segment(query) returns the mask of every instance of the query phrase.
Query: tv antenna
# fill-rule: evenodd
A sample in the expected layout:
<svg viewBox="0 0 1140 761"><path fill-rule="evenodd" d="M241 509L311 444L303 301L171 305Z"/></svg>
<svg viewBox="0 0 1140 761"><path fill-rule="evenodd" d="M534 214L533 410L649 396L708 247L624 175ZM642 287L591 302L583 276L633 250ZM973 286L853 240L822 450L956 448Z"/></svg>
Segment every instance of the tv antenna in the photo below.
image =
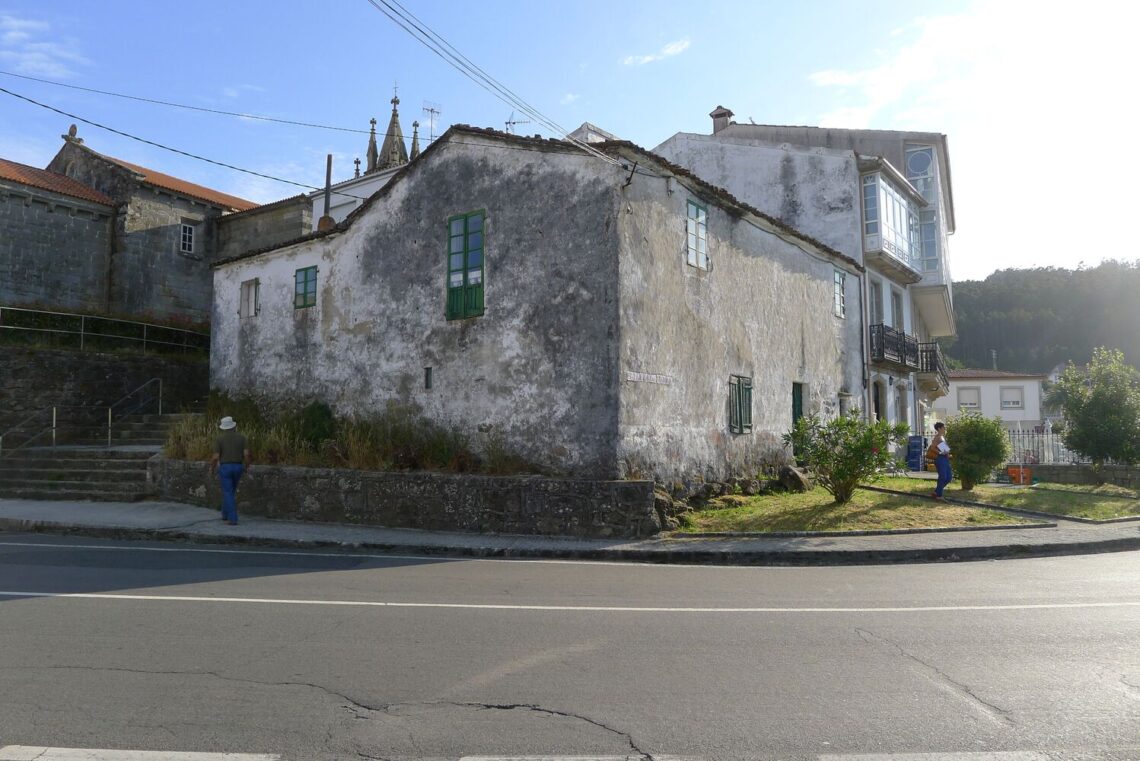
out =
<svg viewBox="0 0 1140 761"><path fill-rule="evenodd" d="M441 112L441 105L430 101L423 101L423 105L422 109L424 113L428 115L428 120L430 137L429 142L434 142L435 136L434 132L437 122L437 118Z"/></svg>
<svg viewBox="0 0 1140 761"><path fill-rule="evenodd" d="M520 124L527 124L531 123L531 120L516 120L513 118L516 112L512 111L508 119L505 123L505 131L509 134L514 134L514 126Z"/></svg>

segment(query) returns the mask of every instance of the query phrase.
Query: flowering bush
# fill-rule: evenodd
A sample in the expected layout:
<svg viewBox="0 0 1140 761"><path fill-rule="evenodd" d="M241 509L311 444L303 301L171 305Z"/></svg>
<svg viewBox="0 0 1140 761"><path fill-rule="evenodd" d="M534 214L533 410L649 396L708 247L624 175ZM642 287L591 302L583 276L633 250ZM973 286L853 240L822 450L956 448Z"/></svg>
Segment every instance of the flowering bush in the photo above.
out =
<svg viewBox="0 0 1140 761"><path fill-rule="evenodd" d="M791 432L783 436L785 444L790 445L797 460L803 461L811 470L817 482L833 496L838 504L849 502L859 482L876 480L894 464L893 445L908 434L907 424L892 425L886 421L871 423L864 421L856 408L847 415L823 422L816 416L800 418Z"/></svg>

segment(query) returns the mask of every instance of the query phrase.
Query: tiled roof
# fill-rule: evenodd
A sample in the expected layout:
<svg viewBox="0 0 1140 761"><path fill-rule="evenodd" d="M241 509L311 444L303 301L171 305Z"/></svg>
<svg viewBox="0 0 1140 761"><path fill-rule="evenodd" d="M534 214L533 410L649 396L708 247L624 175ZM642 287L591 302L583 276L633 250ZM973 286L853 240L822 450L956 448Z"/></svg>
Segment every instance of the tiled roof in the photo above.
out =
<svg viewBox="0 0 1140 761"><path fill-rule="evenodd" d="M950 380L965 379L984 379L988 378L992 379L1013 378L1032 378L1039 379L1048 377L1044 374L1030 374L981 369L958 369L947 371L947 375Z"/></svg>
<svg viewBox="0 0 1140 761"><path fill-rule="evenodd" d="M199 185L153 170L103 154L99 154L103 158L120 165L142 176L143 181L152 185L216 205L239 211L244 211L254 208L259 205L253 202Z"/></svg>
<svg viewBox="0 0 1140 761"><path fill-rule="evenodd" d="M0 178L103 205L114 206L114 200L97 190L64 175L0 158Z"/></svg>

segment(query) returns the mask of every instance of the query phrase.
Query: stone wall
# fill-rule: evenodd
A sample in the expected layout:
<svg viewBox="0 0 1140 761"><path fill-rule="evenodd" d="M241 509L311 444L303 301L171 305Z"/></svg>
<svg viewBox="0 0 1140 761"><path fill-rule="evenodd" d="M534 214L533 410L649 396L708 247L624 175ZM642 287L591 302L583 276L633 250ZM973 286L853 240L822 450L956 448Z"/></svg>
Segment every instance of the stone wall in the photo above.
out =
<svg viewBox="0 0 1140 761"><path fill-rule="evenodd" d="M158 356L31 348L0 347L0 433L31 413L55 405L105 405L114 403L152 378L162 378L164 412L176 412L183 406L208 395L208 360L202 357Z"/></svg>
<svg viewBox="0 0 1140 761"><path fill-rule="evenodd" d="M1103 482L1140 490L1140 468L1114 465L1104 465L1099 479L1089 465L1077 465L1057 464L1043 465L1027 465L1034 479L1043 482L1074 484L1095 484Z"/></svg>
<svg viewBox="0 0 1140 761"><path fill-rule="evenodd" d="M660 520L655 509L652 481L601 481L427 473L398 473L254 465L249 476L242 480L238 494L238 514L284 519L350 523L427 530L628 538L651 536L660 531ZM207 463L170 460L155 456L148 464L148 479L163 499L214 507L221 505L217 478L210 476Z"/></svg>
<svg viewBox="0 0 1140 761"><path fill-rule="evenodd" d="M114 208L14 183L0 182L0 266L0 304L30 306L59 310L103 311L107 308L107 268L112 236Z"/></svg>
<svg viewBox="0 0 1140 761"><path fill-rule="evenodd" d="M294 240L311 232L312 226L312 204L309 198L302 195L280 201L243 212L227 215L217 220L217 254L214 261L239 255L248 251L265 248Z"/></svg>

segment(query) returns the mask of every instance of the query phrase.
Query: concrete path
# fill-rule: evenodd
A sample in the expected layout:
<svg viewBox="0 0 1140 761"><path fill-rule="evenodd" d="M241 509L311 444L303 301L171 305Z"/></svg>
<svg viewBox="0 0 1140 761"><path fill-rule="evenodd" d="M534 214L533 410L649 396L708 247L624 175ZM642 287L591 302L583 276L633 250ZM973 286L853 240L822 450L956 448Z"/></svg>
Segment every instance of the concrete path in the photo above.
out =
<svg viewBox="0 0 1140 761"><path fill-rule="evenodd" d="M77 534L101 537L313 547L363 548L413 554L485 557L564 558L644 562L755 565L825 565L948 561L1140 550L1140 520L1095 526L1057 518L1044 527L888 533L873 535L811 534L793 535L749 535L687 538L669 537L639 540L590 539L427 531L243 517L239 526L225 525L216 510L169 502L79 502L0 499L0 532L38 532Z"/></svg>

